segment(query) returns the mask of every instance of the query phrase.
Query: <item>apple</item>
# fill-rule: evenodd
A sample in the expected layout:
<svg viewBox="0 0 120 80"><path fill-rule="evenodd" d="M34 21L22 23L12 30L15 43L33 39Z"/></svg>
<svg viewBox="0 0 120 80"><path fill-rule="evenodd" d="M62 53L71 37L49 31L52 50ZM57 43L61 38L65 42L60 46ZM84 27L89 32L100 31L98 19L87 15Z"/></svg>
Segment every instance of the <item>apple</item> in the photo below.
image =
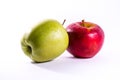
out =
<svg viewBox="0 0 120 80"><path fill-rule="evenodd" d="M69 37L69 45L67 49L67 51L73 55L74 57L81 58L90 58L96 55L100 50L101 49L104 42L104 32L102 28L98 25L94 23L90 22L86 22L83 20L80 22L76 22L72 23L69 25L68 25L66 29L68 33Z"/></svg>
<svg viewBox="0 0 120 80"><path fill-rule="evenodd" d="M47 20L46 20L37 25L38 26L33 27L30 32L25 34L23 37L21 41L21 46L24 53L35 62L43 62L50 61L58 57L59 56L67 49L69 41L68 35L66 30L63 26L63 25L58 22L57 20L49 19Z"/></svg>

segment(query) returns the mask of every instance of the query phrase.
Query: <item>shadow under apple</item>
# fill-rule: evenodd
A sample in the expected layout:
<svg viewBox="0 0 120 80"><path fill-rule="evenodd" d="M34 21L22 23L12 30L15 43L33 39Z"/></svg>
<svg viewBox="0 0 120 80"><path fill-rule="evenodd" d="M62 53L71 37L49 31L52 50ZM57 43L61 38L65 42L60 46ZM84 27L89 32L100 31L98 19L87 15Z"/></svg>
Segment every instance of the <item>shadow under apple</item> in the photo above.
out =
<svg viewBox="0 0 120 80"><path fill-rule="evenodd" d="M32 62L33 65L34 63L34 65L39 67L42 68L55 72L59 73L72 74L77 74L78 72L82 72L80 73L84 72L84 67L89 67L86 65L90 64L90 60L91 62L90 58L86 59L79 58L69 57L61 57L63 58L58 58L54 60L47 62L42 63L38 63Z"/></svg>

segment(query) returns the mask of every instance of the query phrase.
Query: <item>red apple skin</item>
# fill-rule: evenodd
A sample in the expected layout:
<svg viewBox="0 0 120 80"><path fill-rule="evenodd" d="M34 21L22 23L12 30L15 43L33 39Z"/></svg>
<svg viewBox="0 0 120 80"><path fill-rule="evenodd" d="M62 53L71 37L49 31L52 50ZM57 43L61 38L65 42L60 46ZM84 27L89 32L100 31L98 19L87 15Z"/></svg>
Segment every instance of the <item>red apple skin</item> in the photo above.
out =
<svg viewBox="0 0 120 80"><path fill-rule="evenodd" d="M89 27L86 27L82 25L83 23L81 22L78 22L70 24L67 28L66 27L69 37L69 45L67 51L73 55L74 57L81 58L90 58L94 56L99 52L102 47L104 40L104 32L101 28L101 27L96 24L89 22L83 22Z"/></svg>

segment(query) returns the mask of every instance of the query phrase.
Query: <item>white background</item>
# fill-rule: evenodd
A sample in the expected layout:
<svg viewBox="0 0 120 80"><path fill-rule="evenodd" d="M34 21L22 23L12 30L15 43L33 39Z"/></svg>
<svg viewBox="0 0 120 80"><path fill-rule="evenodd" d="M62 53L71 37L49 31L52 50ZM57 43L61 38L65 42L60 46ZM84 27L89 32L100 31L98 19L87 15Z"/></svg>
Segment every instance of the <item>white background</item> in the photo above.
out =
<svg viewBox="0 0 120 80"><path fill-rule="evenodd" d="M119 37L120 31L120 1L118 0L0 0L0 80L104 80L119 80L120 78L119 73L120 75L120 46L119 48L120 42L120 35ZM37 64L32 62L28 57L24 55L23 51L21 49L20 41L24 33L30 28L34 26L41 21L50 18L55 19L62 23L65 18L67 20L64 26L65 27L69 24L73 22L80 21L84 19L87 21L93 22L101 26L103 29L105 33L105 41L103 46L99 53L94 57L89 59L80 59L72 58L72 56L66 51L59 57L54 60L50 62Z"/></svg>

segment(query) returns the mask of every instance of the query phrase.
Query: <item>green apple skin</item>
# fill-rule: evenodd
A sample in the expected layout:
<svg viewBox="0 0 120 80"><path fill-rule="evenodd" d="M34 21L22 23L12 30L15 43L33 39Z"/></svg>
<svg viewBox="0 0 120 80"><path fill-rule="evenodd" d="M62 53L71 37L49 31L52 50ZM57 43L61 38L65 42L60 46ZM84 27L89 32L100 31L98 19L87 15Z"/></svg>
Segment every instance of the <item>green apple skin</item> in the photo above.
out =
<svg viewBox="0 0 120 80"><path fill-rule="evenodd" d="M35 62L43 62L50 61L54 59L59 56L67 49L69 41L67 32L64 28L62 24L61 25L58 21L51 19L47 20L46 20L42 22L35 27L28 33L24 35L21 41L21 45L23 52Z"/></svg>

